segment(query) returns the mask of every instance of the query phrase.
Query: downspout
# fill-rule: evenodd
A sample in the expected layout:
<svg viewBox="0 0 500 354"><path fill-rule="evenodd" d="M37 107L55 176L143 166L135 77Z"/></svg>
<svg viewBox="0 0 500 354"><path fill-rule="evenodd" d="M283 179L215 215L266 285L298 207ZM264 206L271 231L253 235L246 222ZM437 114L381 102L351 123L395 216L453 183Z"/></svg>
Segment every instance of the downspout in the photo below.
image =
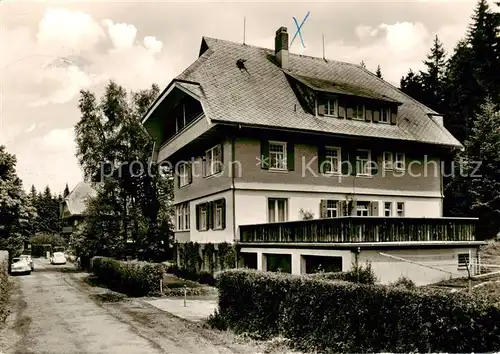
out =
<svg viewBox="0 0 500 354"><path fill-rule="evenodd" d="M233 237L234 241L237 241L236 237L237 233L236 222L235 218L236 214L235 209L235 181L234 183L235 176L234 178L235 170L234 164L235 158L235 138L233 135L231 143L231 178L232 200L232 205ZM238 253L236 247L235 250L236 254L235 261L235 267L238 268Z"/></svg>

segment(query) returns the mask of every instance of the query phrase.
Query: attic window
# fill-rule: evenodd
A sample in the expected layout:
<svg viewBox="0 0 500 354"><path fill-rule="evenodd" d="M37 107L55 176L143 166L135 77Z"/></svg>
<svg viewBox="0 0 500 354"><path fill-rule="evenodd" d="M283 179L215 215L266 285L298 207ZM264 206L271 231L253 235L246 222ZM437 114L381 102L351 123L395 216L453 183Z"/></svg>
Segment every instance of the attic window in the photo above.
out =
<svg viewBox="0 0 500 354"><path fill-rule="evenodd" d="M338 116L338 100L336 99L331 98L327 99L328 98L323 98L318 101L318 115L320 115L336 117Z"/></svg>

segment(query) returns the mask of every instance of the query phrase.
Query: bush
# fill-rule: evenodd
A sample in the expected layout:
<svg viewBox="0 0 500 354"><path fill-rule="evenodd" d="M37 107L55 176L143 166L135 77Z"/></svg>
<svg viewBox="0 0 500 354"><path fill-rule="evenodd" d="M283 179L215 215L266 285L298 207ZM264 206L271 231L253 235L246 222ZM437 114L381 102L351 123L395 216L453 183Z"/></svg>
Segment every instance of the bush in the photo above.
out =
<svg viewBox="0 0 500 354"><path fill-rule="evenodd" d="M397 281L394 282L389 285L396 287L400 287L408 289L414 289L416 288L416 284L410 279L404 276L400 276Z"/></svg>
<svg viewBox="0 0 500 354"><path fill-rule="evenodd" d="M489 352L500 350L500 309L485 301L475 299L467 294L423 293L396 287L347 283L337 283L309 277L278 273L269 273L250 270L231 270L218 273L217 282L219 293L219 307L217 315L212 318L212 323L227 326L238 332L254 333L260 337L281 336L290 340L300 350L332 353L343 352Z"/></svg>
<svg viewBox="0 0 500 354"><path fill-rule="evenodd" d="M209 272L205 271L201 271L198 275L198 277L197 281L201 284L205 284L211 286L215 286L216 282L214 276Z"/></svg>
<svg viewBox="0 0 500 354"><path fill-rule="evenodd" d="M335 280L351 282L356 283L374 285L377 279L375 274L371 266L371 263L367 263L365 267L358 265L354 265L349 271L345 272L341 272L319 273L309 274L308 276L315 279L326 280Z"/></svg>
<svg viewBox="0 0 500 354"><path fill-rule="evenodd" d="M3 260L0 253L0 325L4 323L6 318L9 314L8 305L12 289L12 283L9 279L8 272L8 255Z"/></svg>
<svg viewBox="0 0 500 354"><path fill-rule="evenodd" d="M98 281L104 284L113 290L124 293L130 296L143 296L157 294L159 293L159 288L160 280L163 280L164 272L164 265L144 262L125 262L103 257L94 257L92 260L92 271L98 279Z"/></svg>

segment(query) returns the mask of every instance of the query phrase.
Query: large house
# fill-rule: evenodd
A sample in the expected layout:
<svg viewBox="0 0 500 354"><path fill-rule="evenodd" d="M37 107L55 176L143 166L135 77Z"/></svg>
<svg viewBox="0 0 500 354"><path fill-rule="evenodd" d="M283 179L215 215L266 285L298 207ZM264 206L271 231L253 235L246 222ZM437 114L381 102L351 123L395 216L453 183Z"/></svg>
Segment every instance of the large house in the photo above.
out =
<svg viewBox="0 0 500 354"><path fill-rule="evenodd" d="M240 266L305 274L319 270L347 270L354 264L370 261L381 282L394 281L402 274L422 283L467 274L467 263L479 263L478 248L482 243L475 240L475 219L443 218L443 194L442 163L463 146L444 127L441 115L413 99L361 66L332 60L289 53L287 28L281 27L276 33L274 50L203 37L198 59L169 84L144 117L143 124L155 140L157 162L175 166L176 241L182 250L182 244L191 241L199 244L229 242L238 244Z"/></svg>
<svg viewBox="0 0 500 354"><path fill-rule="evenodd" d="M60 207L60 217L63 222L62 231L61 229L63 235L68 235L75 231L79 223L83 220L85 212L87 198L96 196L96 192L90 183L80 182L75 187L62 201Z"/></svg>

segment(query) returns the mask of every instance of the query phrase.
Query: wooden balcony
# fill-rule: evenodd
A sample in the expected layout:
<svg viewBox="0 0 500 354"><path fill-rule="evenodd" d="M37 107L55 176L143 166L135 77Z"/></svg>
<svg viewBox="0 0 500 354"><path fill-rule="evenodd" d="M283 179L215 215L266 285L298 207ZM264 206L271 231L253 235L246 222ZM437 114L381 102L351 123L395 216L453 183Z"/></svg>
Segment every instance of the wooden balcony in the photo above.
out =
<svg viewBox="0 0 500 354"><path fill-rule="evenodd" d="M475 241L475 226L478 219L472 218L421 218L399 217L363 217L352 216L346 217L275 223L248 225L240 225L240 243L319 243L404 242L447 241Z"/></svg>

